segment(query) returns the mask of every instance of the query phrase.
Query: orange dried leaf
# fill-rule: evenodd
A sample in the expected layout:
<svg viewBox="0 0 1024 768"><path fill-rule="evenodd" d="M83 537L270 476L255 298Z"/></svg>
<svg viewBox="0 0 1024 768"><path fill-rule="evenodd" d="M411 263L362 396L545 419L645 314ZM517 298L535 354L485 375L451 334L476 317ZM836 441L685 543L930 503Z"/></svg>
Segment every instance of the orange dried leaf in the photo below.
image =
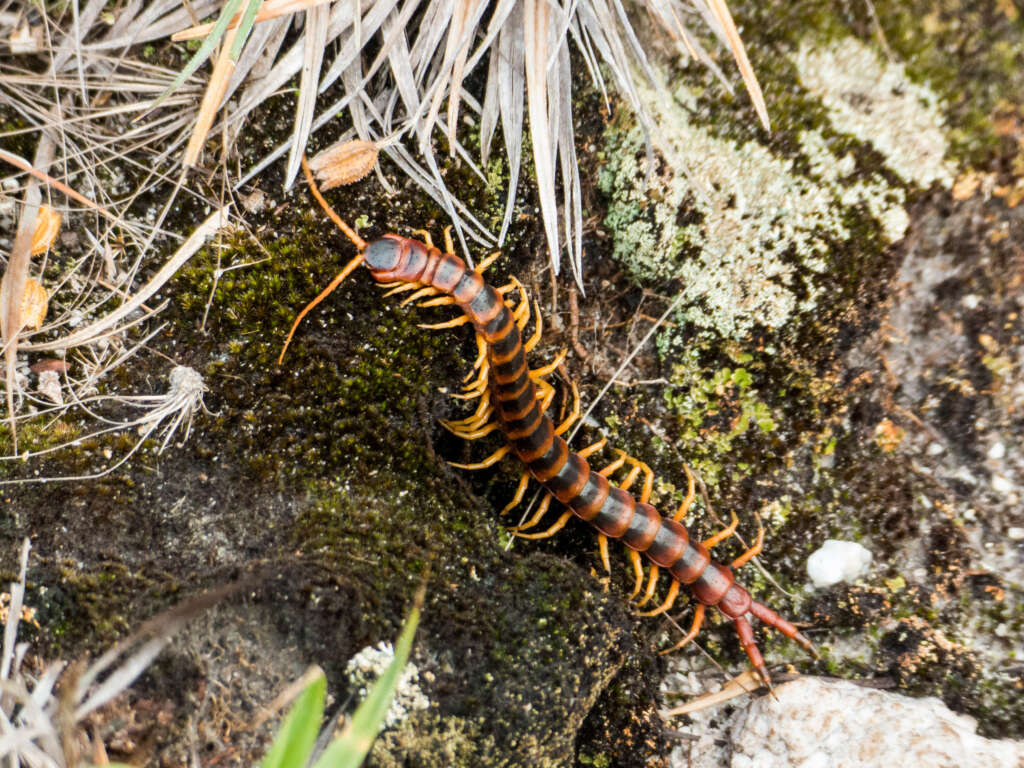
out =
<svg viewBox="0 0 1024 768"><path fill-rule="evenodd" d="M46 291L39 282L31 278L27 278L22 298L21 311L22 322L25 328L32 329L38 329L42 324L47 312L48 304L48 296Z"/></svg>
<svg viewBox="0 0 1024 768"><path fill-rule="evenodd" d="M379 146L374 142L355 139L332 146L315 156L309 163L322 189L326 190L343 185L350 184L363 178L373 169L379 155Z"/></svg>
<svg viewBox="0 0 1024 768"><path fill-rule="evenodd" d="M35 256L46 252L54 243L59 232L62 219L61 215L48 205L43 205L39 210L35 228L32 239L31 255Z"/></svg>
<svg viewBox="0 0 1024 768"><path fill-rule="evenodd" d="M886 452L892 452L896 450L905 435L905 431L886 417L876 426L875 435L875 441L879 448Z"/></svg>
<svg viewBox="0 0 1024 768"><path fill-rule="evenodd" d="M968 171L960 176L955 182L952 189L952 196L954 200L961 201L971 197L981 184L981 175L973 171Z"/></svg>

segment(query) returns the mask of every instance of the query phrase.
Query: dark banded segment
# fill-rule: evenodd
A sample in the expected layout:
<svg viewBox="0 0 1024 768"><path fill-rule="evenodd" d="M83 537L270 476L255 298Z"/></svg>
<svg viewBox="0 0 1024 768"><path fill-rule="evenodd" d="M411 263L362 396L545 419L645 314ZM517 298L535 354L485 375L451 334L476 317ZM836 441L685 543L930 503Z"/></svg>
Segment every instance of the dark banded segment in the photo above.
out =
<svg viewBox="0 0 1024 768"><path fill-rule="evenodd" d="M612 487L600 509L590 522L602 533L613 538L620 538L629 527L636 511L636 502L630 494L617 487Z"/></svg>
<svg viewBox="0 0 1024 768"><path fill-rule="evenodd" d="M622 534L622 540L627 546L635 550L643 552L649 548L661 526L661 516L654 507L649 504L637 502L636 511L628 527Z"/></svg>
<svg viewBox="0 0 1024 768"><path fill-rule="evenodd" d="M701 605L714 606L733 621L749 659L767 683L768 677L747 616L751 615L776 628L814 654L813 645L791 624L752 597L735 579L731 568L712 561L707 548L691 539L686 528L674 520L661 517L653 506L638 501L594 470L555 433L553 422L541 409L525 357L520 330L503 297L454 254L444 254L420 242L390 234L368 244L349 236L363 251L363 260L380 282L399 281L427 284L453 298L488 344L490 397L495 415L514 452L552 495L570 508L574 514L611 538L621 538L630 549L644 553L653 564L667 569L676 583L686 585ZM674 585L666 602L651 614L668 610L679 587ZM702 611L689 637L698 630Z"/></svg>

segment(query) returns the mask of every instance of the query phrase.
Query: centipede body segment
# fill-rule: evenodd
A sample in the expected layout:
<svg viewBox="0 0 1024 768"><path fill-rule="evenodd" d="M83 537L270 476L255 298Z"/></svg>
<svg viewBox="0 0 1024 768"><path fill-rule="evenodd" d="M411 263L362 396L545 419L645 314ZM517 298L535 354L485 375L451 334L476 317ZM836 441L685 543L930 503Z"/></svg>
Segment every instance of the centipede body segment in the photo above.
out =
<svg viewBox="0 0 1024 768"><path fill-rule="evenodd" d="M728 566L713 560L708 549L736 529L734 525L703 543L694 539L679 519L693 496L692 483L687 501L676 515L665 517L649 503L652 476L645 464L625 456L602 470L592 468L586 457L604 442L578 452L572 451L561 435L569 422L557 426L546 412L550 386L528 365L521 327L523 314L530 309L524 299L516 310L510 309L502 293L487 283L479 270L474 270L455 254L442 252L428 243L389 233L367 244L342 222L341 227L361 252L332 283L332 287L363 262L377 282L399 289L412 285L420 296L436 296L431 304L452 304L463 312L458 321L472 323L482 350L467 389L482 399L472 417L446 425L457 434L473 437L493 423L503 434L508 444L491 457L495 461L512 451L524 464L528 472L557 501L568 509L550 529L533 537L551 535L573 515L593 526L602 537L602 556L607 559L604 537L621 540L629 549L637 577L636 596L642 582L641 556L651 564L645 603L653 594L659 570L671 578L667 600L648 616L667 611L683 586L697 603L693 626L676 648L696 637L707 608L715 608L733 623L745 653L766 684L770 680L750 623L751 615L772 626L816 656L810 641L792 624L758 601L735 579L734 570L759 551L761 542ZM618 488L606 477L627 462L632 463L626 480ZM643 473L644 481L638 499L628 490ZM512 502L517 502L525 489L525 476ZM329 208L310 179L312 190L323 206ZM540 520L538 515L518 530L522 531ZM297 319L323 298L325 290Z"/></svg>

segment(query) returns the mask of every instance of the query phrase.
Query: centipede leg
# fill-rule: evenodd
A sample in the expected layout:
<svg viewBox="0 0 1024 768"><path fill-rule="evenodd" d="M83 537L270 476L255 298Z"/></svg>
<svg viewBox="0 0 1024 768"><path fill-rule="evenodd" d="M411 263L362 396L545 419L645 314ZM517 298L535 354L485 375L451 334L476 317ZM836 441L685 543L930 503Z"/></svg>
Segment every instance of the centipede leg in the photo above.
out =
<svg viewBox="0 0 1024 768"><path fill-rule="evenodd" d="M648 617L659 615L671 609L677 599L680 589L680 582L673 580L666 597L665 601L658 607L650 611L642 612L638 613L639 616Z"/></svg>
<svg viewBox="0 0 1024 768"><path fill-rule="evenodd" d="M470 322L469 316L464 315L460 315L450 320L443 322L431 324L418 324L418 327L429 330L440 330L453 328L462 326Z"/></svg>
<svg viewBox="0 0 1024 768"><path fill-rule="evenodd" d="M652 565L649 570L649 581L643 597L637 604L637 607L643 606L653 598L658 580L660 570L658 566Z"/></svg>
<svg viewBox="0 0 1024 768"><path fill-rule="evenodd" d="M573 396L573 403L572 410L562 423L557 426L555 430L555 435L562 435L581 417L581 402L578 387L574 381L570 383Z"/></svg>
<svg viewBox="0 0 1024 768"><path fill-rule="evenodd" d="M512 499L500 512L501 516L505 514L516 506L522 501L528 486L531 476L529 470L524 470L521 476L514 495Z"/></svg>
<svg viewBox="0 0 1024 768"><path fill-rule="evenodd" d="M476 269L477 272L483 273L500 257L502 252L500 250L491 254L480 262Z"/></svg>
<svg viewBox="0 0 1024 768"><path fill-rule="evenodd" d="M524 534L513 531L515 536L526 539L539 539L552 537L564 527L573 514L571 509L567 509L550 528L543 532L534 534Z"/></svg>
<svg viewBox="0 0 1024 768"><path fill-rule="evenodd" d="M821 658L811 642L791 623L763 604L753 601L749 609L750 613L767 625L773 627L789 638L796 642L815 659Z"/></svg>
<svg viewBox="0 0 1024 768"><path fill-rule="evenodd" d="M663 655L682 649L698 635L705 616L705 606L701 603L697 603L695 609L693 622L689 631L677 644L670 648L658 652Z"/></svg>
<svg viewBox="0 0 1024 768"><path fill-rule="evenodd" d="M520 535L521 531L527 530L537 525L549 509L552 498L551 494L546 494L541 501L536 511L528 521L520 525L509 529L513 534Z"/></svg>
<svg viewBox="0 0 1024 768"><path fill-rule="evenodd" d="M688 467L684 465L684 470L687 476L688 482L688 488L686 496L672 517L673 521L680 522L686 514L695 497L695 483L693 475Z"/></svg>
<svg viewBox="0 0 1024 768"><path fill-rule="evenodd" d="M554 360L546 365L539 368L530 370L529 374L532 379L537 380L548 376L564 361L567 355L567 349L563 349L556 356Z"/></svg>
<svg viewBox="0 0 1024 768"><path fill-rule="evenodd" d="M743 566L762 551L764 539L764 527L758 517L758 533L757 538L753 546L733 561L729 566L734 570Z"/></svg>
<svg viewBox="0 0 1024 768"><path fill-rule="evenodd" d="M631 601L639 594L644 582L644 570L642 558L637 551L630 549L627 552L634 572L635 580L634 590L629 596L628 600Z"/></svg>
<svg viewBox="0 0 1024 768"><path fill-rule="evenodd" d="M530 338L523 344L524 354L530 353L536 346L539 342L541 338L543 326L542 314L540 312L539 302L534 300L534 311L536 318L536 322L534 331Z"/></svg>
<svg viewBox="0 0 1024 768"><path fill-rule="evenodd" d="M422 240L429 248L433 248L434 246L431 235L429 231L425 229L419 229L417 230L413 230L411 234L420 236Z"/></svg>
<svg viewBox="0 0 1024 768"><path fill-rule="evenodd" d="M702 541L701 544L709 550L734 534L738 526L738 518L733 510L732 515L732 520L729 526L721 530L714 535Z"/></svg>
<svg viewBox="0 0 1024 768"><path fill-rule="evenodd" d="M765 685L771 690L771 681L761 653L754 638L752 627L745 617L738 617L733 620L741 645L751 664L758 673Z"/></svg>
<svg viewBox="0 0 1024 768"><path fill-rule="evenodd" d="M454 254L455 250L455 246L451 234L452 226L450 225L443 228L443 235L446 249L446 253Z"/></svg>
<svg viewBox="0 0 1024 768"><path fill-rule="evenodd" d="M464 464L452 462L448 462L450 466L462 469L471 470L475 470L484 469L493 466L511 451L511 446L505 445L483 460L484 461L468 464Z"/></svg>

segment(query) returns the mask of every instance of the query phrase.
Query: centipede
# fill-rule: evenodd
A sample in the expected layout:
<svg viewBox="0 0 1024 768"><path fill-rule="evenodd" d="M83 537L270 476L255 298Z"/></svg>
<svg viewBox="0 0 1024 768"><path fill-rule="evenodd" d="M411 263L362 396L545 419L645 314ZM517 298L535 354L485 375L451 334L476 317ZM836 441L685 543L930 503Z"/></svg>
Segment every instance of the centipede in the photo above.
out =
<svg viewBox="0 0 1024 768"><path fill-rule="evenodd" d="M796 626L756 599L735 577L735 572L762 551L764 532L760 525L756 543L727 565L713 559L709 550L736 531L737 521L707 539L697 541L682 521L694 497L693 476L687 468L688 490L680 507L671 515L662 515L650 502L654 475L646 464L623 453L602 469L593 468L587 459L605 447L606 438L575 452L562 436L579 414L577 388L573 413L558 425L547 412L555 391L544 379L558 363L531 370L526 357L539 340L540 322L532 336L524 340L526 322L531 306L518 280L496 289L482 276L493 256L473 268L457 255L446 230L445 253L433 245L428 232L422 231L423 241L388 232L368 243L335 212L321 194L306 162L302 163L312 194L358 252L320 294L298 313L282 349L279 365L302 319L361 265L368 268L373 279L393 293L411 292L404 303L420 300L419 306L452 306L461 311L455 319L423 327L442 328L471 324L476 333L478 355L461 397L480 399L472 416L443 424L454 433L471 440L499 430L506 443L484 461L453 466L480 470L513 453L524 467L515 495L503 512L521 502L530 477L546 492L533 517L512 531L523 538L544 538L556 534L573 516L596 529L604 568L609 569L607 541L614 538L624 544L635 575L633 594L643 605L653 597L661 572L671 580L663 603L639 615L652 617L669 611L685 588L695 605L692 625L681 639L664 653L683 648L699 634L708 609L715 609L733 626L746 657L762 682L771 690L771 678L754 636L752 618L777 630L817 659L817 650ZM554 501L565 508L554 524L542 532L526 533L540 522ZM629 474L617 485L608 478L625 466ZM517 291L521 297L515 309L507 296ZM635 496L631 489L642 475L644 481Z"/></svg>

